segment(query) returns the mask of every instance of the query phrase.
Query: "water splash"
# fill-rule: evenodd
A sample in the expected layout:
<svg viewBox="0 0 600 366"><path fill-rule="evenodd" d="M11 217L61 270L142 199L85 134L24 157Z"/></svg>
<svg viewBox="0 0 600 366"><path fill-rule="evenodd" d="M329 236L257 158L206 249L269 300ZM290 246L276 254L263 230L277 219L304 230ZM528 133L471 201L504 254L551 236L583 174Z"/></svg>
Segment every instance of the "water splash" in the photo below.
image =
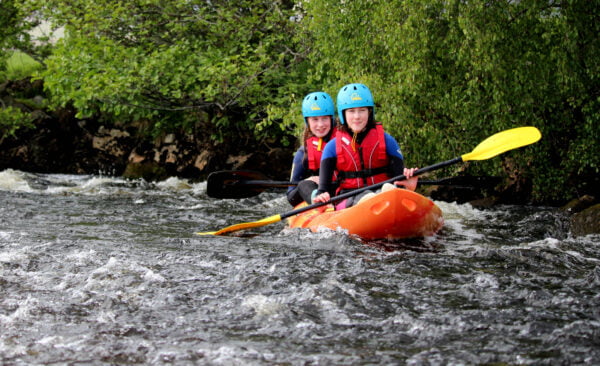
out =
<svg viewBox="0 0 600 366"><path fill-rule="evenodd" d="M15 181L0 189L0 331L0 361L7 364L267 364L594 364L600 362L597 340L600 302L599 236L569 237L562 215L551 208L504 207L482 210L463 204L437 202L444 212L446 227L435 237L398 243L364 243L334 231L316 232L285 229L283 222L232 237L200 237L193 234L201 227L222 227L232 223L251 221L290 210L283 195L271 192L243 200L215 200L205 196L205 183L192 183L175 178L159 183L94 176L32 174L15 171L0 172L0 182Z"/></svg>
<svg viewBox="0 0 600 366"><path fill-rule="evenodd" d="M10 169L8 169L0 172L0 190L10 191L17 192L32 192L33 190L29 185L23 173L21 172Z"/></svg>

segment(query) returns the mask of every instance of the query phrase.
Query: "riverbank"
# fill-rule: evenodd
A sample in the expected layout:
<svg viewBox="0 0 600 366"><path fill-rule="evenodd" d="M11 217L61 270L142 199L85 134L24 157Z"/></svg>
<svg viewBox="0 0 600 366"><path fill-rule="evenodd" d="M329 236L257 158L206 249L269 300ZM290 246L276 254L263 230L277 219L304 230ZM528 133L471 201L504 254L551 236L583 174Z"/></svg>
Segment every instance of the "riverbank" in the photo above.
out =
<svg viewBox="0 0 600 366"><path fill-rule="evenodd" d="M0 84L0 95L10 105L31 113L35 129L21 129L14 135L0 139L0 169L10 168L39 173L95 174L132 178L143 178L150 181L162 180L172 176L201 180L214 170L233 169L252 169L264 171L279 179L286 179L293 152L293 148L261 146L252 141L216 144L206 137L182 133L165 134L154 138L144 132L146 126L142 123L135 125L106 124L96 119L78 119L74 108L68 107L51 111L45 108L41 82L28 83L22 81ZM11 98L14 89L20 90L21 98Z"/></svg>

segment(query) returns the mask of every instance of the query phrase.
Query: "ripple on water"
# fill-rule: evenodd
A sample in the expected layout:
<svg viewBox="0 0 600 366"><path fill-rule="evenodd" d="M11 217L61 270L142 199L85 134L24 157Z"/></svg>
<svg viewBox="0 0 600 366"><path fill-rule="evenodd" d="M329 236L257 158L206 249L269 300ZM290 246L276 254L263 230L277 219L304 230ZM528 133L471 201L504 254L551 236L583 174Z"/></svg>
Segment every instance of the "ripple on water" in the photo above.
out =
<svg viewBox="0 0 600 366"><path fill-rule="evenodd" d="M7 364L129 363L176 364L258 364L595 364L600 362L598 347L600 297L599 236L573 238L564 233L563 218L548 208L503 207L484 211L465 205L440 203L447 224L438 235L422 240L362 243L339 232L290 230L279 223L229 237L200 237L193 233L262 218L290 209L283 196L274 192L243 200L214 200L205 196L205 184L173 179L158 184L101 177L23 174L12 171L4 175L26 183L32 191L0 188L0 303L0 361Z"/></svg>

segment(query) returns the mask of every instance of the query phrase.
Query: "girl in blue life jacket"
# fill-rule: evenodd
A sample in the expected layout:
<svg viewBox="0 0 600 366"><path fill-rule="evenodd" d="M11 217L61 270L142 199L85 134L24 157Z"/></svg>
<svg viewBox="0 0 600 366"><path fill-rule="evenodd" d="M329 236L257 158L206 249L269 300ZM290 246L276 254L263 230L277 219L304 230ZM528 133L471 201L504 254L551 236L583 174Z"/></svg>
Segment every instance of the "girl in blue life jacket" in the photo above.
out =
<svg viewBox="0 0 600 366"><path fill-rule="evenodd" d="M340 194L366 186L379 183L395 176L403 175L410 179L417 168L408 169L404 167L404 159L397 141L390 135L384 131L381 124L375 122L375 104L371 93L368 87L362 84L348 84L340 89L337 98L338 115L340 124L333 139L326 145L322 155L318 189L314 194L313 202L326 202L331 198L332 186L332 178L337 172L337 181L338 187L335 194ZM356 203L362 198L375 193L367 190L358 195L336 203L336 210L351 206ZM405 186L413 191L416 187L417 177L404 181L398 181L393 184ZM384 189L389 189L394 187L385 185Z"/></svg>
<svg viewBox="0 0 600 366"><path fill-rule="evenodd" d="M287 197L290 204L294 206L304 201L311 203L311 193L317 189L319 181L319 171L321 158L323 150L326 144L330 139L334 130L334 121L335 107L332 99L326 92L314 92L309 94L303 99L302 108L302 112L305 124L305 128L302 137L302 145L295 154L293 161L291 176L291 181L300 182L297 186L288 188Z"/></svg>

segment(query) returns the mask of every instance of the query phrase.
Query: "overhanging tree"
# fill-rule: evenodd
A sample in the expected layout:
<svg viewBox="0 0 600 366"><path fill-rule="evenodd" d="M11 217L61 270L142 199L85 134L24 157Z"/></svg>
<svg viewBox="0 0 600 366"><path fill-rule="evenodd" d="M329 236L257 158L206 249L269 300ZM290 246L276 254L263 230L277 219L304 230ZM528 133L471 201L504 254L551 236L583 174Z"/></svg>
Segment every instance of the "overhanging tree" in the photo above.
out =
<svg viewBox="0 0 600 366"><path fill-rule="evenodd" d="M121 121L146 120L155 133L181 128L212 136L213 140L233 139L254 130L258 139L283 133L280 127L260 131L255 127L266 118L266 106L279 100L288 90L282 86L298 77L297 67L302 61L303 49L297 49L292 36L295 25L290 19L293 14L293 3L282 1L265 1L236 0L228 1L148 0L99 0L95 1L29 0L22 5L65 27L66 37L59 42L53 53L46 61L47 70L43 74L45 85L56 105L74 104L82 117L98 113L113 116Z"/></svg>
<svg viewBox="0 0 600 366"><path fill-rule="evenodd" d="M598 2L581 0L516 2L510 1L473 2L437 0L398 1L351 1L324 0L303 2L305 14L303 25L319 50L311 54L313 77L334 90L348 82L364 82L372 88L378 107L378 118L398 138L411 166L422 165L453 155L489 134L514 126L537 125L545 135L539 144L485 164L472 165L470 172L507 175L533 181L533 200L557 200L579 194L587 189L584 185L597 179L600 165L599 140L599 49L600 13Z"/></svg>

